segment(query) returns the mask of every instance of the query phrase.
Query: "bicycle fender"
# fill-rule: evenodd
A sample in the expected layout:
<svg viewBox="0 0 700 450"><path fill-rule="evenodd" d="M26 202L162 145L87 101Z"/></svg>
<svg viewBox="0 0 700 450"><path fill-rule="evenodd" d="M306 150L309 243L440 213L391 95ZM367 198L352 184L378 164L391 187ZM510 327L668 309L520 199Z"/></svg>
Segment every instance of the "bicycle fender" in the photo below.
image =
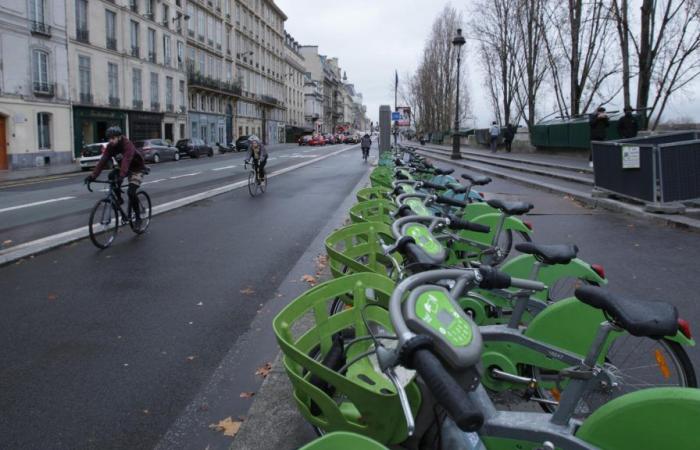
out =
<svg viewBox="0 0 700 450"><path fill-rule="evenodd" d="M696 345L695 340L691 338L687 338L682 332L678 331L675 336L667 336L666 339L679 343L681 345L686 346L693 347Z"/></svg>

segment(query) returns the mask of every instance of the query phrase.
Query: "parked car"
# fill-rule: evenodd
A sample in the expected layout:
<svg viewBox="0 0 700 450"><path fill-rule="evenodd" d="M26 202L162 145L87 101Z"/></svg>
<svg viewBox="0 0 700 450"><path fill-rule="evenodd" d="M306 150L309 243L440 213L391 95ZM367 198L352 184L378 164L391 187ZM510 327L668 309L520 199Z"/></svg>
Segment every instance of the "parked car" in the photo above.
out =
<svg viewBox="0 0 700 450"><path fill-rule="evenodd" d="M137 141L134 142L135 147L141 151L145 160L155 163L159 163L163 160L171 160L178 161L180 158L180 154L177 148L161 139L147 139L149 140Z"/></svg>
<svg viewBox="0 0 700 450"><path fill-rule="evenodd" d="M335 136L336 140L336 143L345 143L346 139L345 135L339 133Z"/></svg>
<svg viewBox="0 0 700 450"><path fill-rule="evenodd" d="M334 136L331 134L327 134L323 135L325 141L327 145L335 144L336 142Z"/></svg>
<svg viewBox="0 0 700 450"><path fill-rule="evenodd" d="M202 155L213 156L213 149L208 145L201 139L182 139L176 142L176 146L179 156L188 156L192 158L197 158Z"/></svg>
<svg viewBox="0 0 700 450"><path fill-rule="evenodd" d="M235 146L237 151L248 151L250 141L255 139L256 140L260 140L254 135L250 135L248 136L240 136L236 141Z"/></svg>
<svg viewBox="0 0 700 450"><path fill-rule="evenodd" d="M309 145L314 146L321 146L326 144L324 137L320 134L313 136L312 140L310 141Z"/></svg>
<svg viewBox="0 0 700 450"><path fill-rule="evenodd" d="M83 147L81 151L81 156L78 160L81 170L86 171L96 166L106 148L108 142L103 142L97 143L88 144ZM108 168L111 168L111 160L108 164Z"/></svg>
<svg viewBox="0 0 700 450"><path fill-rule="evenodd" d="M354 135L347 135L345 141L346 144L354 144L358 143L358 141Z"/></svg>
<svg viewBox="0 0 700 450"><path fill-rule="evenodd" d="M310 142L311 141L313 137L310 135L304 135L299 138L298 143L301 146L307 145L311 145Z"/></svg>
<svg viewBox="0 0 700 450"><path fill-rule="evenodd" d="M220 153L232 152L236 152L235 142L232 142L227 144L217 143L216 145Z"/></svg>

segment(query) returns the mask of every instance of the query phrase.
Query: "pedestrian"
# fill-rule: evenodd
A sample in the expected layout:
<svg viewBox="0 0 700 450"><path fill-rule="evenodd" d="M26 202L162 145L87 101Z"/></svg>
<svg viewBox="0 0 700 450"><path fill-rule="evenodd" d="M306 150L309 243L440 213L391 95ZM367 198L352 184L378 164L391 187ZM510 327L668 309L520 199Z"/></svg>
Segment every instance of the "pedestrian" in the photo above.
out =
<svg viewBox="0 0 700 450"><path fill-rule="evenodd" d="M496 153L498 140L500 136L501 131L499 126L498 126L496 121L493 121L491 126L489 130L490 140L490 147L492 153Z"/></svg>
<svg viewBox="0 0 700 450"><path fill-rule="evenodd" d="M638 130L638 126L637 121L632 114L632 108L629 106L625 106L624 111L624 116L618 120L617 128L620 138L633 138L637 136Z"/></svg>
<svg viewBox="0 0 700 450"><path fill-rule="evenodd" d="M600 106L595 113L590 116L590 135L591 141L602 141L606 140L607 130L609 126L609 119L604 107ZM592 151L592 146L589 155L589 166L593 168Z"/></svg>
<svg viewBox="0 0 700 450"><path fill-rule="evenodd" d="M507 152L511 152L511 149L512 143L514 139L516 131L516 127L512 124L508 123L504 132L504 139L505 147Z"/></svg>

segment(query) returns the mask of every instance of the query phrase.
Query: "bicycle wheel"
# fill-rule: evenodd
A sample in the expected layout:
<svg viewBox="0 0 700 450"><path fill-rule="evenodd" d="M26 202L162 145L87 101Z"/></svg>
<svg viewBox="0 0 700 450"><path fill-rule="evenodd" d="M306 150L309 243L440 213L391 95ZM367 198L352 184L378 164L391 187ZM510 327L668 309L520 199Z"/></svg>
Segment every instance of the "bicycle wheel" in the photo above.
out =
<svg viewBox="0 0 700 450"><path fill-rule="evenodd" d="M684 348L676 342L665 339L656 340L648 338L636 337L625 333L614 340L606 356L605 365L615 378L616 386L601 382L584 395L577 406L574 417L580 419L587 417L604 404L620 396L642 389L657 387L697 387L697 381L694 369ZM549 387L538 386L537 391L540 398L557 401L560 393L564 388L557 379L557 374L549 373L533 368L533 376L540 381L550 380ZM541 404L544 410L552 413L556 406Z"/></svg>
<svg viewBox="0 0 700 450"><path fill-rule="evenodd" d="M136 193L137 201L137 205L140 214L141 222L139 227L136 226L135 219L135 214L132 210L129 220L130 226L133 232L137 234L143 234L147 229L151 220L151 203L150 196L144 191L139 191Z"/></svg>
<svg viewBox="0 0 700 450"><path fill-rule="evenodd" d="M258 182L258 186L260 193L264 193L266 191L267 185L267 177L265 174L265 176L259 184Z"/></svg>
<svg viewBox="0 0 700 450"><path fill-rule="evenodd" d="M249 194L254 198L257 194L256 177L255 172L256 171L253 170L249 171L248 182L248 188Z"/></svg>
<svg viewBox="0 0 700 450"><path fill-rule="evenodd" d="M101 249L105 249L111 245L117 235L119 223L119 214L116 206L108 199L104 199L97 202L90 213L89 224L89 236L94 245Z"/></svg>

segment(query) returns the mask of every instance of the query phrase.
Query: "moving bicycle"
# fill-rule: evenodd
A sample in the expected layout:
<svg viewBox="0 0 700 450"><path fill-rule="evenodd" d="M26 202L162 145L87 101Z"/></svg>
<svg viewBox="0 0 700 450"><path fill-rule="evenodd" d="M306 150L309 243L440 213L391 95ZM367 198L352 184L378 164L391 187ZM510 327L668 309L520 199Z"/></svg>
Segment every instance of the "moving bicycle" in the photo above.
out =
<svg viewBox="0 0 700 450"><path fill-rule="evenodd" d="M250 140L250 143L247 157L244 164L246 168L248 164L252 164L252 169L249 175L248 183L249 195L254 196L259 192L264 194L267 184L267 179L265 171L265 166L268 158L268 154L264 146L263 146L257 138Z"/></svg>

